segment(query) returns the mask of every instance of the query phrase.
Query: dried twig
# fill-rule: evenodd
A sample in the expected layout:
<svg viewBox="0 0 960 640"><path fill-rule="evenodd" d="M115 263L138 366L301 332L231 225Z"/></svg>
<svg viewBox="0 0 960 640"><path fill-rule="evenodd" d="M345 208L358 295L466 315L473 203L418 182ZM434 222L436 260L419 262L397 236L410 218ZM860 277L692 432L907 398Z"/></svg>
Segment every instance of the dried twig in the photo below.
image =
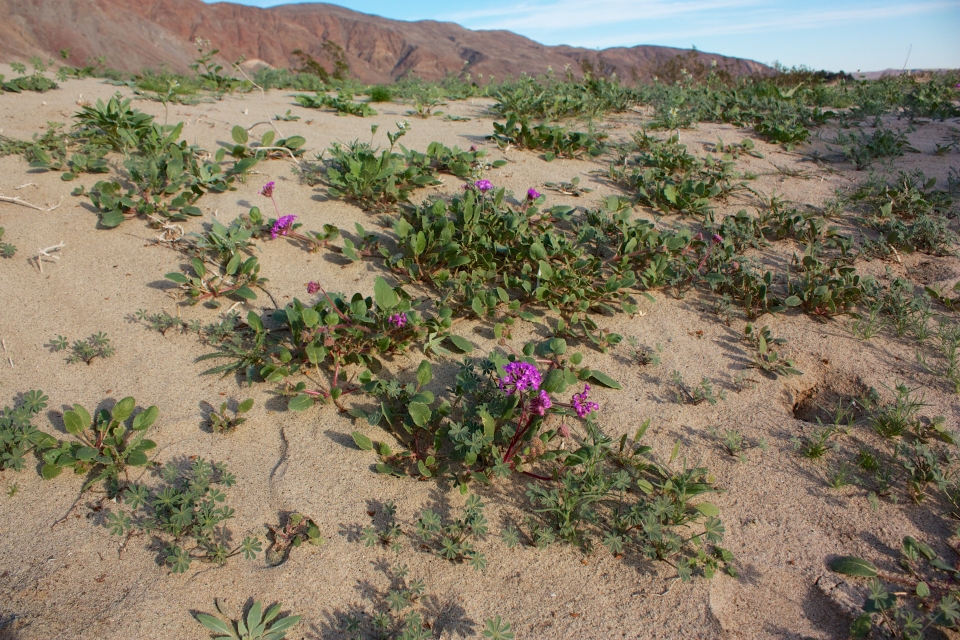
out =
<svg viewBox="0 0 960 640"><path fill-rule="evenodd" d="M161 225L162 233L156 237L156 243L175 243L181 240L185 234L185 230L182 226L165 222L153 216L148 214L148 218Z"/></svg>
<svg viewBox="0 0 960 640"><path fill-rule="evenodd" d="M38 254L34 258L40 272L43 273L42 265L44 257L50 260L59 260L60 256L51 254L51 252L55 252L59 251L67 245L62 240L59 244L44 248L38 250Z"/></svg>
<svg viewBox="0 0 960 640"><path fill-rule="evenodd" d="M267 117L267 122L281 138L285 138L285 137L275 124L270 116L269 111L267 110L265 90L250 78L237 63L234 63L235 69L248 81L262 93L264 112Z"/></svg>
<svg viewBox="0 0 960 640"><path fill-rule="evenodd" d="M2 348L5 354L7 354L7 350L5 342L5 339L0 339L0 346L2 346ZM7 359L10 367L14 369L14 365L12 359L9 355L7 355Z"/></svg>

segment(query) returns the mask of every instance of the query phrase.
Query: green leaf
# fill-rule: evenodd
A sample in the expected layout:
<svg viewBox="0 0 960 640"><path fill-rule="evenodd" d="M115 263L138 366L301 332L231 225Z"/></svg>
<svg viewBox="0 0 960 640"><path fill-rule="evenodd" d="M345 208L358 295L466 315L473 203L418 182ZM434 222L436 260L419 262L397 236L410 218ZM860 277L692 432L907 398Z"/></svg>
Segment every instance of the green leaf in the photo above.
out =
<svg viewBox="0 0 960 640"><path fill-rule="evenodd" d="M288 401L288 409L292 411L303 411L311 408L314 404L314 399L311 395L305 394L299 394Z"/></svg>
<svg viewBox="0 0 960 640"><path fill-rule="evenodd" d="M239 288L233 292L233 295L246 300L255 300L257 297L256 293L250 289L247 285L244 285Z"/></svg>
<svg viewBox="0 0 960 640"><path fill-rule="evenodd" d="M538 277L547 280L553 279L554 272L550 264L543 260L539 260L539 264Z"/></svg>
<svg viewBox="0 0 960 640"><path fill-rule="evenodd" d="M57 477L62 471L62 467L51 463L47 463L42 466L41 471L41 475L43 478L48 480Z"/></svg>
<svg viewBox="0 0 960 640"><path fill-rule="evenodd" d="M240 125L237 125L232 128L231 134L232 138L237 144L244 145L248 142L249 138L247 131Z"/></svg>
<svg viewBox="0 0 960 640"><path fill-rule="evenodd" d="M80 415L75 411L66 411L64 414L64 424L67 432L73 435L78 435L88 426L89 422L84 422Z"/></svg>
<svg viewBox="0 0 960 640"><path fill-rule="evenodd" d="M237 413L245 413L249 411L253 407L254 403L254 399L250 398L238 404Z"/></svg>
<svg viewBox="0 0 960 640"><path fill-rule="evenodd" d="M196 618L199 623L206 628L216 633L221 633L230 638L237 638L232 628L227 623L216 617L206 614L201 613L196 615Z"/></svg>
<svg viewBox="0 0 960 640"><path fill-rule="evenodd" d="M101 214L100 225L106 228L114 228L118 226L126 220L126 218L120 210L113 210L109 211L106 211Z"/></svg>
<svg viewBox="0 0 960 640"><path fill-rule="evenodd" d="M370 438L360 433L361 432L354 431L352 434L353 439L357 446L362 450L373 450L373 444Z"/></svg>
<svg viewBox="0 0 960 640"><path fill-rule="evenodd" d="M870 562L861 558L852 556L844 556L835 559L829 563L829 568L833 571L845 575L860 577L875 577L879 574L877 568Z"/></svg>
<svg viewBox="0 0 960 640"><path fill-rule="evenodd" d="M385 311L396 307L399 302L398 297L396 293L386 280L378 276L375 281L374 288L374 295L377 306Z"/></svg>
<svg viewBox="0 0 960 640"><path fill-rule="evenodd" d="M137 403L133 397L125 397L118 402L114 407L111 413L112 419L119 422L125 421L133 412Z"/></svg>
<svg viewBox="0 0 960 640"><path fill-rule="evenodd" d="M925 598L930 595L930 591L929 587L926 583L921 581L917 583L916 590L916 595L921 598Z"/></svg>
<svg viewBox="0 0 960 640"><path fill-rule="evenodd" d="M711 503L707 502L703 502L695 505L696 510L705 516L710 517L714 517L719 516L720 511L718 507Z"/></svg>
<svg viewBox="0 0 960 640"><path fill-rule="evenodd" d="M495 431L496 423L493 417L485 410L481 410L479 415L484 426L484 436L487 438L493 438Z"/></svg>
<svg viewBox="0 0 960 640"><path fill-rule="evenodd" d="M850 628L850 634L851 638L867 638L872 630L872 620L870 614L864 613L854 620Z"/></svg>
<svg viewBox="0 0 960 640"><path fill-rule="evenodd" d="M431 417L432 413L428 405L420 402L411 402L408 406L408 411L412 419L417 426L423 427L428 423Z"/></svg>
<svg viewBox="0 0 960 640"><path fill-rule="evenodd" d="M591 370L590 374L588 378L603 386L614 389L621 389L623 388L621 384L609 376L597 370Z"/></svg>
<svg viewBox="0 0 960 640"><path fill-rule="evenodd" d="M424 359L421 362L417 370L417 379L418 387L421 387L429 383L432 379L432 365L428 360Z"/></svg>
<svg viewBox="0 0 960 640"><path fill-rule="evenodd" d="M180 284L185 284L189 282L189 280L184 274L177 272L172 272L163 276L167 279Z"/></svg>
<svg viewBox="0 0 960 640"><path fill-rule="evenodd" d="M448 337L452 344L463 353L471 353L474 348L471 342L464 338L456 335L452 335Z"/></svg>
<svg viewBox="0 0 960 640"><path fill-rule="evenodd" d="M803 303L800 298L796 296L790 296L784 302L787 306L794 307L799 306Z"/></svg>
<svg viewBox="0 0 960 640"><path fill-rule="evenodd" d="M541 388L548 393L558 393L563 391L566 387L565 379L563 371L559 369L554 369L549 372L544 380Z"/></svg>
<svg viewBox="0 0 960 640"><path fill-rule="evenodd" d="M139 450L135 450L128 455L126 459L127 464L133 466L143 466L147 464L149 460L147 456L143 451Z"/></svg>
<svg viewBox="0 0 960 640"><path fill-rule="evenodd" d="M152 406L147 409L136 416L133 421L132 426L133 430L140 431L148 429L156 420L159 414L159 410L157 406Z"/></svg>
<svg viewBox="0 0 960 640"><path fill-rule="evenodd" d="M283 632L299 623L303 616L299 615L294 616L290 616L279 619L270 627L270 635ZM283 637L283 635L275 637Z"/></svg>

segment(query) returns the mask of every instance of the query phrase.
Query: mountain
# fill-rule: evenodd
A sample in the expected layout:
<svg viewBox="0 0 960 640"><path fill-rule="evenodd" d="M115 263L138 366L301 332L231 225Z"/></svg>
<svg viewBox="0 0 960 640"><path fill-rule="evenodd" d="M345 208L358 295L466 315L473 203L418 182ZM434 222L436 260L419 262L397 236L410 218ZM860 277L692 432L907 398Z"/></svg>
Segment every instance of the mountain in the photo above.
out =
<svg viewBox="0 0 960 640"><path fill-rule="evenodd" d="M162 66L183 73L196 56L195 39L208 39L228 62L241 57L278 67L295 66L294 51L300 49L331 69L330 42L340 47L353 75L365 83L385 83L413 74L432 81L453 74L470 73L473 78L511 78L523 73L535 75L551 69L561 74L568 65L577 76L587 67L627 79L649 79L660 65L688 51L658 46L621 47L598 50L566 46L546 46L506 30L473 31L452 23L432 21L403 22L361 13L330 4L294 4L262 9L229 3L206 4L200 0L0 0L0 52L0 61L24 60L32 56L59 59L59 50L69 49L68 63L80 67L90 59L103 56L107 66L131 73ZM770 68L757 62L711 54L699 54L701 62L712 63L735 75L771 72Z"/></svg>

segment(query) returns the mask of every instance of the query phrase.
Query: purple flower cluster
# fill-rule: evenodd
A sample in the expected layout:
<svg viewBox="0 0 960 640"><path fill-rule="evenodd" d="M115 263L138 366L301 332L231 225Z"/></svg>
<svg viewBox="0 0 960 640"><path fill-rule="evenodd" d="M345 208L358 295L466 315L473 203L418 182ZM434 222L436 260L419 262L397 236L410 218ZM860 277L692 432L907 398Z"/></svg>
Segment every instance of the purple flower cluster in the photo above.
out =
<svg viewBox="0 0 960 640"><path fill-rule="evenodd" d="M310 281L307 285L307 290L308 294L312 295L318 292L321 288L320 284L314 281Z"/></svg>
<svg viewBox="0 0 960 640"><path fill-rule="evenodd" d="M475 181L473 186L482 193L486 192L493 189L492 183L488 180L483 179Z"/></svg>
<svg viewBox="0 0 960 640"><path fill-rule="evenodd" d="M527 192L527 199L531 201L537 200L541 195L536 189L530 188Z"/></svg>
<svg viewBox="0 0 960 640"><path fill-rule="evenodd" d="M275 182L271 181L263 186L259 193L263 196L270 198L272 198L275 185Z"/></svg>
<svg viewBox="0 0 960 640"><path fill-rule="evenodd" d="M292 230L293 224L297 217L296 215L285 215L287 216L282 216L275 222L270 231L272 239L276 239L279 236L286 236Z"/></svg>
<svg viewBox="0 0 960 640"><path fill-rule="evenodd" d="M400 313L389 316L388 322L392 324L397 328L402 328L407 325L408 319L405 313Z"/></svg>
<svg viewBox="0 0 960 640"><path fill-rule="evenodd" d="M581 393L574 394L571 401L571 405L577 413L578 417L583 418L594 411L598 411L599 407L598 403L587 400L590 389L590 384L584 384L584 391Z"/></svg>
<svg viewBox="0 0 960 640"><path fill-rule="evenodd" d="M724 241L722 237L718 234L713 234L712 239L713 243L718 244L722 243Z"/></svg>
<svg viewBox="0 0 960 640"><path fill-rule="evenodd" d="M541 390L538 395L533 398L530 404L530 412L535 415L544 416L547 410L552 407L552 402L546 391Z"/></svg>
<svg viewBox="0 0 960 640"><path fill-rule="evenodd" d="M529 389L534 390L539 389L541 382L541 377L540 373L535 366L525 362L519 362L515 361L504 365L505 375L500 379L499 388L504 391L509 395Z"/></svg>

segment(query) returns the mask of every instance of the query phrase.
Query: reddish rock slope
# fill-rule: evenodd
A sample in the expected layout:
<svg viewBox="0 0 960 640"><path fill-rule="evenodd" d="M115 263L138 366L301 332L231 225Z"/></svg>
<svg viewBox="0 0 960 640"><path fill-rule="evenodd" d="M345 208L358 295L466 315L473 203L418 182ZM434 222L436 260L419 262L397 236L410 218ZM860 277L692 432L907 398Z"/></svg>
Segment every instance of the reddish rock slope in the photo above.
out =
<svg viewBox="0 0 960 640"><path fill-rule="evenodd" d="M327 39L343 47L353 74L364 82L388 82L412 73L429 80L464 72L504 78L522 73L539 74L551 68L560 73L568 64L579 74L581 60L625 78L650 78L657 64L685 51L653 46L596 50L564 46L545 46L508 31L472 31L455 24L432 21L404 22L363 14L330 4L297 4L261 9L228 3L206 4L199 0L0 0L0 61L24 60L34 55L58 59L59 49L70 49L70 63L79 66L92 57L105 56L107 66L131 72L163 65L182 73L195 56L194 39L209 39L228 61L244 56L278 66L290 66L292 50L300 49L323 61L321 45ZM769 68L756 62L710 54L701 54L734 74L767 73Z"/></svg>

